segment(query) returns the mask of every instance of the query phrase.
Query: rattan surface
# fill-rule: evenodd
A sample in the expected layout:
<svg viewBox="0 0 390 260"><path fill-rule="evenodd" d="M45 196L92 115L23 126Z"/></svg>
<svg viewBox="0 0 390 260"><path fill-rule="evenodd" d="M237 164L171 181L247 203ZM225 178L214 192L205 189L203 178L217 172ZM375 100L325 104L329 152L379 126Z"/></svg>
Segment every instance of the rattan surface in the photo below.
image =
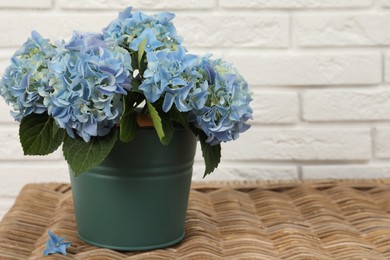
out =
<svg viewBox="0 0 390 260"><path fill-rule="evenodd" d="M79 240L77 236L70 186L66 184L31 184L24 187L15 204L0 223L0 259L170 259L376 259L390 259L390 180L367 180L360 181L294 182L266 183L262 182L240 182L193 184L186 223L186 237L181 243L167 249L144 252L120 252L91 246ZM48 257L42 257L48 229L72 242L66 257L59 255Z"/></svg>

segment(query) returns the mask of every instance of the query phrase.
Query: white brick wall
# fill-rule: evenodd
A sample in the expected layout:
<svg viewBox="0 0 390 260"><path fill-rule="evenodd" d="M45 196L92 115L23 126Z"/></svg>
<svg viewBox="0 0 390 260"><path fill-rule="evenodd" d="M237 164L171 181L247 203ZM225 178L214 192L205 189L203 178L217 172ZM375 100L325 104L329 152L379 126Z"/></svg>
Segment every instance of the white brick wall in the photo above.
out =
<svg viewBox="0 0 390 260"><path fill-rule="evenodd" d="M252 104L252 108L254 111L254 115L255 120L252 125L262 124L260 125L277 124L291 124L298 123L299 119L299 97L297 92L293 91L267 91L255 90L253 97L255 101Z"/></svg>
<svg viewBox="0 0 390 260"><path fill-rule="evenodd" d="M390 44L390 31L386 29L390 26L390 15L375 13L368 15L341 14L329 15L297 15L295 18L295 27L296 33L295 37L297 45L303 47L326 46L385 46Z"/></svg>
<svg viewBox="0 0 390 260"><path fill-rule="evenodd" d="M361 129L325 127L318 129L307 127L293 130L285 128L280 129L276 128L272 128L267 130L253 129L242 136L239 141L239 145L233 142L223 144L223 158L229 161L233 161L239 159L246 161L272 161L276 163L281 162L330 161L348 161L361 160L365 161L371 159L371 137L368 129Z"/></svg>
<svg viewBox="0 0 390 260"><path fill-rule="evenodd" d="M131 1L127 0L85 0L81 1L77 0L56 0L59 2L59 6L64 9L83 10L109 10L116 9L118 10L123 9L131 5L135 8L139 8L151 10L199 10L217 8L217 0L166 0L162 1L146 0L135 0Z"/></svg>
<svg viewBox="0 0 390 260"><path fill-rule="evenodd" d="M186 43L190 47L215 47L219 48L230 47L236 48L249 47L287 48L289 44L289 19L287 15L260 15L253 13L241 15L237 14L233 16L229 14L218 14L210 15L203 12L190 15L177 16L177 29L182 35Z"/></svg>
<svg viewBox="0 0 390 260"><path fill-rule="evenodd" d="M177 14L176 25L190 50L198 54L211 52L234 63L251 84L255 99L253 103L254 115L253 128L237 141L223 145L223 158L220 168L207 180L236 179L288 179L313 178L390 178L390 25L390 0L163 0L159 1L149 0L0 0L0 74L6 67L12 54L27 38L32 30L36 30L46 37L57 39L69 37L73 29L92 31L98 31L116 16L117 12L129 5L151 12L162 10L173 11ZM60 151L48 157L24 157L18 142L17 124L9 116L8 107L0 100L0 218L12 204L21 187L27 182L68 181L67 168ZM193 175L195 179L201 179L203 168L201 156L198 152Z"/></svg>
<svg viewBox="0 0 390 260"><path fill-rule="evenodd" d="M260 9L313 9L313 10L317 9L332 8L336 9L341 8L357 8L368 7L372 4L373 0L224 0L220 1L220 5L225 8L229 8L236 9L234 8L253 9L253 8Z"/></svg>
<svg viewBox="0 0 390 260"><path fill-rule="evenodd" d="M380 52L367 52L363 51L359 52L334 51L322 50L315 52L305 53L301 50L297 50L293 52L280 51L279 53L269 53L264 50L236 51L226 54L226 58L231 61L239 68L241 68L243 74L252 85L266 86L270 87L276 85L306 86L325 85L365 85L380 84L382 79L382 64Z"/></svg>
<svg viewBox="0 0 390 260"><path fill-rule="evenodd" d="M390 159L390 128L378 127L375 131L375 154L377 158L386 159Z"/></svg>
<svg viewBox="0 0 390 260"><path fill-rule="evenodd" d="M388 89L368 90L349 90L351 89L333 90L309 90L303 94L303 119L310 122L320 121L324 122L331 121L349 121L390 120L390 92Z"/></svg>

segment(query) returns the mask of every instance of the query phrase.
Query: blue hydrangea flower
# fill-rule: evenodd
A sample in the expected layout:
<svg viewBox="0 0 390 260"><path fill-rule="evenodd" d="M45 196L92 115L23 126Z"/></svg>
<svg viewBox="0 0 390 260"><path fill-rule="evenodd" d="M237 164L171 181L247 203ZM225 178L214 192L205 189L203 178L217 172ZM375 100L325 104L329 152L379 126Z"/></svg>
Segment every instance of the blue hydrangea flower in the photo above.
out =
<svg viewBox="0 0 390 260"><path fill-rule="evenodd" d="M209 84L208 79L211 78L207 73L207 70L205 69L205 65L208 60L209 56L202 57L196 57L196 62L190 67L186 69L185 73L188 80L193 83L193 87L189 93L187 100L188 106L193 110L202 110L205 105L208 98L208 94Z"/></svg>
<svg viewBox="0 0 390 260"><path fill-rule="evenodd" d="M208 136L207 143L214 145L224 142L234 140L238 138L240 133L245 132L250 126L245 122L252 118L252 110L249 105L252 100L247 83L232 65L220 60L212 60L206 57L202 59L199 69L199 74L208 79L203 84L208 84L207 95L207 100L203 108L190 110L190 117L192 122Z"/></svg>
<svg viewBox="0 0 390 260"><path fill-rule="evenodd" d="M44 256L48 256L50 254L56 254L60 253L61 254L66 255L66 249L71 246L71 242L67 242L65 241L65 237L60 238L49 230L48 232L49 236L49 238L46 243L46 247L44 251Z"/></svg>
<svg viewBox="0 0 390 260"><path fill-rule="evenodd" d="M176 16L172 13L164 12L150 16L138 11L132 13L132 8L129 7L119 14L118 18L110 23L107 28L102 31L105 39L115 40L119 45L134 51L138 50L139 45L145 38L147 41L145 51L149 52L162 49L176 50L182 41L181 37L177 35L176 29L171 20Z"/></svg>
<svg viewBox="0 0 390 260"><path fill-rule="evenodd" d="M170 51L166 49L161 51L149 52L147 55L148 66L143 75L144 80L139 87L143 92L148 101L153 102L157 101L160 97L164 98L163 106L162 107L165 112L169 111L174 103L176 107L180 112L188 112L191 108L188 104L188 96L194 84L193 82L189 81L185 72L188 69L196 62L196 56L194 55L187 54L183 47L179 46L176 51Z"/></svg>
<svg viewBox="0 0 390 260"><path fill-rule="evenodd" d="M4 97L5 101L12 106L13 111L11 113L14 118L19 122L23 117L33 113L43 113L47 110L43 103L43 97L40 95L38 90L45 91L50 91L50 88L48 84L48 62L56 53L55 47L48 40L44 39L36 32L32 32L31 37L24 44L21 49L18 50L11 59L11 64L6 70L0 82L0 95Z"/></svg>
<svg viewBox="0 0 390 260"><path fill-rule="evenodd" d="M212 145L236 139L240 134L249 128L247 121L252 118L252 111L249 105L252 99L247 83L233 66L221 60L212 60L209 56L199 57L187 53L185 48L181 45L182 39L178 36L172 21L174 14L165 12L153 15L147 15L139 11L133 12L130 6L119 14L118 18L109 24L102 34L82 33L75 32L69 43L61 42L55 46L35 32L15 55L0 82L0 93L13 108L13 115L17 121L32 113L45 113L54 118L58 126L65 129L70 137L80 136L87 142L94 136L105 136L114 126L119 124L122 111L122 97L132 90L133 72L135 76L135 84L149 102L160 104L163 111L167 112L174 108L181 112L189 112L190 121L208 136L206 142ZM132 70L132 62L136 66L140 45L145 42L146 60L141 61L138 69L143 70L145 61L146 67L141 76Z"/></svg>
<svg viewBox="0 0 390 260"><path fill-rule="evenodd" d="M153 30L148 28L149 29L146 29L136 38L130 43L129 48L134 51L137 51L139 48L140 43L146 39L145 50L146 52L150 52L157 49L158 48L163 46L163 43L157 40L157 38L154 31Z"/></svg>
<svg viewBox="0 0 390 260"><path fill-rule="evenodd" d="M44 103L48 108L48 113L55 119L59 126L66 129L68 134L74 138L74 131L87 142L90 140L91 136L103 136L109 133L110 129L119 122L120 117L122 110L121 96L127 94L126 90L131 90L131 78L132 72L131 61L129 53L112 42L104 41L102 36L98 34L89 34L75 33L72 38L68 43L58 47L58 54L54 57L50 63L51 75L49 83L53 90L51 93L46 93Z"/></svg>

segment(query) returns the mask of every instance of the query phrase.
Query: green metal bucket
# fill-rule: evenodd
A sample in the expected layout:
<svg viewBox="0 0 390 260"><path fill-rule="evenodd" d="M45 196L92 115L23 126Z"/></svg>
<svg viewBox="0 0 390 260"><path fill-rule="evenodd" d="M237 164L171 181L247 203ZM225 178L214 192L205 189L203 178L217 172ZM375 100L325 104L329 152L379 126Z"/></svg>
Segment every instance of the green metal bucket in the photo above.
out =
<svg viewBox="0 0 390 260"><path fill-rule="evenodd" d="M77 177L70 171L71 181L78 232L81 239L93 245L119 250L146 250L166 247L177 243L184 238L184 227L192 174L192 169L196 147L196 138L191 131L183 129L176 129L171 143L167 146L161 145L154 128L140 128L135 139L131 142L126 144L117 142L107 159L98 166Z"/></svg>

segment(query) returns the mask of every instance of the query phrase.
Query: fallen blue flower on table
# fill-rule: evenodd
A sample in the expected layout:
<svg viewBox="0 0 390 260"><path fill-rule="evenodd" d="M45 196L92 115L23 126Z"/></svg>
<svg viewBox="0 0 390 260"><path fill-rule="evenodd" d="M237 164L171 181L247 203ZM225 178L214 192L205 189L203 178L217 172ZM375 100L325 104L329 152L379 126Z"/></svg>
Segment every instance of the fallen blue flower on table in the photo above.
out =
<svg viewBox="0 0 390 260"><path fill-rule="evenodd" d="M48 233L50 238L49 239L46 243L46 247L44 251L44 255L46 256L50 254L55 254L59 253L65 255L66 255L66 248L70 247L71 243L72 242L65 242L65 237L60 238L49 230Z"/></svg>

